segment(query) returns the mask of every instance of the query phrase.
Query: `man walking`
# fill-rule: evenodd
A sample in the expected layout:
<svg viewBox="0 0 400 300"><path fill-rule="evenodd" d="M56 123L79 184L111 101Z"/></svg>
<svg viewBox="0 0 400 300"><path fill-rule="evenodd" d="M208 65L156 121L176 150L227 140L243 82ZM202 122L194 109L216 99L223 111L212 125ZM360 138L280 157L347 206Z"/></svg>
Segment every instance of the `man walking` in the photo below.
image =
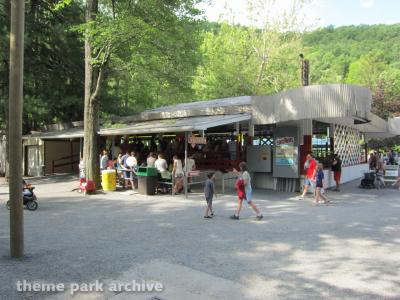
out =
<svg viewBox="0 0 400 300"><path fill-rule="evenodd" d="M305 197L308 191L308 190L313 183L315 179L316 169L316 162L311 153L309 153L306 157L306 161L304 165L304 170L306 171L306 175L304 181L304 187L303 192L299 199L300 200L304 200Z"/></svg>

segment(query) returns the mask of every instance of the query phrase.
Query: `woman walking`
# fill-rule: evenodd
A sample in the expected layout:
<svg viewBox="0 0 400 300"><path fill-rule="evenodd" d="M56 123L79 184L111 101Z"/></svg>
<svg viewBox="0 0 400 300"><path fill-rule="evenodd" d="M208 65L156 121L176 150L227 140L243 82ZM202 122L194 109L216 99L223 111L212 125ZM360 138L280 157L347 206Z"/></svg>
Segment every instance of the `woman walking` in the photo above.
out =
<svg viewBox="0 0 400 300"><path fill-rule="evenodd" d="M260 220L264 217L263 216L260 212L256 205L253 202L252 196L251 177L247 169L247 165L245 162L241 162L239 165L240 172L235 169L234 170L235 173L239 173L239 181L243 181L244 189L245 193L244 197L238 197L238 206L234 215L229 218L236 220L239 220L239 216L242 206L243 199L244 200L246 200L248 204L249 204L256 214L257 219Z"/></svg>

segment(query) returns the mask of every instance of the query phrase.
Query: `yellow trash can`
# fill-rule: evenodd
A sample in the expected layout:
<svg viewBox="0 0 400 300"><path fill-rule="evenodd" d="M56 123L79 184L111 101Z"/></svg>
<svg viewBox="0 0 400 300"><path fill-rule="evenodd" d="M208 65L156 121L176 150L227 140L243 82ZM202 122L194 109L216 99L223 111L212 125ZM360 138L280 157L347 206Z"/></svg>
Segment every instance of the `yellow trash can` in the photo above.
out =
<svg viewBox="0 0 400 300"><path fill-rule="evenodd" d="M116 171L114 170L103 170L102 173L102 186L104 191L115 191L116 189Z"/></svg>

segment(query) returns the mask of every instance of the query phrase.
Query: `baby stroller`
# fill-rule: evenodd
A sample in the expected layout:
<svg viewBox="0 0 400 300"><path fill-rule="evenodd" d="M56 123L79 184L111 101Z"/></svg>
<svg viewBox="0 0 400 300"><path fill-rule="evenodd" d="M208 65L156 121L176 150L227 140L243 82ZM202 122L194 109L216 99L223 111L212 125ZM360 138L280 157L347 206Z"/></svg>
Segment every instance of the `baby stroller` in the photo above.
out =
<svg viewBox="0 0 400 300"><path fill-rule="evenodd" d="M369 172L364 173L364 176L359 187L368 189L375 188L375 182L376 176L375 172L371 171Z"/></svg>

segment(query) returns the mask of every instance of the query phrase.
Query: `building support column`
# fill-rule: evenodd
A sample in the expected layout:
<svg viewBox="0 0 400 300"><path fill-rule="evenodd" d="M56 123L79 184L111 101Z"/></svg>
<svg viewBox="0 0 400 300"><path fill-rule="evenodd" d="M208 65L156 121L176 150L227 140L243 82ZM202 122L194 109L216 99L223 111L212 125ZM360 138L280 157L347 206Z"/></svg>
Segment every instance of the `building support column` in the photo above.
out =
<svg viewBox="0 0 400 300"><path fill-rule="evenodd" d="M241 160L241 137L240 128L240 124L238 121L236 124L236 166L234 167L237 167Z"/></svg>
<svg viewBox="0 0 400 300"><path fill-rule="evenodd" d="M188 179L187 174L188 176L187 167L188 149L188 141L189 133L187 132L185 132L185 146L184 169L184 192L186 200L188 197Z"/></svg>
<svg viewBox="0 0 400 300"><path fill-rule="evenodd" d="M255 132L254 125L252 121L253 120L249 120L248 125L248 136L247 145L253 145L254 133Z"/></svg>
<svg viewBox="0 0 400 300"><path fill-rule="evenodd" d="M73 149L73 139L70 139L70 159L71 167L71 171L73 171L74 164Z"/></svg>

